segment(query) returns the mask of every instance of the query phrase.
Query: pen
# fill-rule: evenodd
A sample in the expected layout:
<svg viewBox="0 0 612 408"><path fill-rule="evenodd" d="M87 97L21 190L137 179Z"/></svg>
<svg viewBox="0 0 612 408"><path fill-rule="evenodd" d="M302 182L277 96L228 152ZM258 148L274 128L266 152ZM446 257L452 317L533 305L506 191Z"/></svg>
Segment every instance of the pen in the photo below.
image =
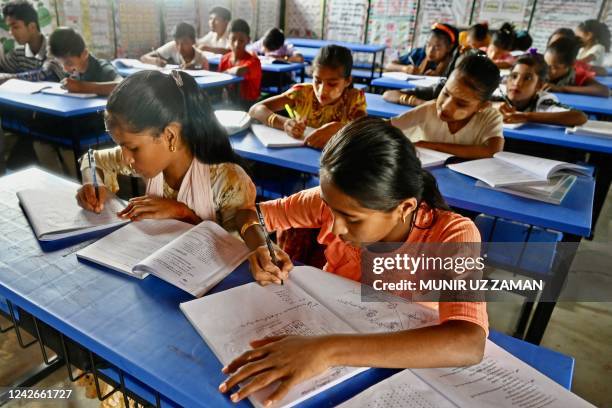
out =
<svg viewBox="0 0 612 408"><path fill-rule="evenodd" d="M273 264L278 266L276 257L272 246L272 242L268 234L266 229L265 224L262 213L261 213L258 202L257 204L256 202L255 207L255 208L259 223L261 226L263 230L263 232L265 236L266 242ZM284 282L281 278L281 285L284 285Z"/></svg>
<svg viewBox="0 0 612 408"><path fill-rule="evenodd" d="M95 159L93 152L93 151L90 147L88 150L88 157L89 167L92 174L92 179L95 191L96 198L99 202L99 194L97 178L96 166Z"/></svg>
<svg viewBox="0 0 612 408"><path fill-rule="evenodd" d="M289 115L290 118L295 120L296 116L294 112L288 104L285 104L284 106Z"/></svg>
<svg viewBox="0 0 612 408"><path fill-rule="evenodd" d="M507 95L505 94L500 86L499 88L498 88L503 99L505 103L512 107L513 106L512 102L508 99Z"/></svg>

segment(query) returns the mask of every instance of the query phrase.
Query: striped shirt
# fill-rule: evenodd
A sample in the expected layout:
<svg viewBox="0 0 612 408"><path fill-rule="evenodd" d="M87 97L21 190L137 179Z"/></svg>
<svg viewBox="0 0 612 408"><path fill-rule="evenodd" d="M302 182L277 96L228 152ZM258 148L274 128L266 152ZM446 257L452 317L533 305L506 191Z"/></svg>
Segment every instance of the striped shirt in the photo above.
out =
<svg viewBox="0 0 612 408"><path fill-rule="evenodd" d="M64 76L61 66L55 61L47 58L48 54L47 47L47 38L41 34L43 40L40 49L35 55L27 43L23 46L18 46L5 55L0 55L0 72L4 74L12 74L10 75L0 75L1 79L18 78L28 80L43 80L58 81Z"/></svg>

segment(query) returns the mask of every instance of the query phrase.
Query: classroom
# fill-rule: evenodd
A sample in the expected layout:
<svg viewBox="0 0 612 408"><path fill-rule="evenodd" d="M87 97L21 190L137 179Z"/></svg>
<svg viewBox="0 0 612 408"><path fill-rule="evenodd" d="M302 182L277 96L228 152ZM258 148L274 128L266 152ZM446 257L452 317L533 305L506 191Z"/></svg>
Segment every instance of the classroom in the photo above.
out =
<svg viewBox="0 0 612 408"><path fill-rule="evenodd" d="M612 0L0 0L0 407L380 407L391 408L458 407L612 407L612 108Z"/></svg>

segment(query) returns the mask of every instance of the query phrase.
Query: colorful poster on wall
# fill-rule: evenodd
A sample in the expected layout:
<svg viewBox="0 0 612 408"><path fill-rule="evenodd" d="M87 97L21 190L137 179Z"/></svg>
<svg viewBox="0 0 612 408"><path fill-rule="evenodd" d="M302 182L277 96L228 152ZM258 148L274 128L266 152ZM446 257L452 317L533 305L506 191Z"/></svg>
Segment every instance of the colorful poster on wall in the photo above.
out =
<svg viewBox="0 0 612 408"><path fill-rule="evenodd" d="M37 1L32 1L32 3L37 10L39 23L41 30L45 35L49 35L57 25L57 17L55 11L55 5L54 0L39 0ZM0 19L0 52L6 53L13 49L16 45L14 40L10 34L9 29L3 19ZM0 0L0 9L7 3L11 0Z"/></svg>
<svg viewBox="0 0 612 408"><path fill-rule="evenodd" d="M330 40L363 43L365 39L365 27L368 13L369 1L365 0L327 0L326 4L325 25L325 39Z"/></svg>
<svg viewBox="0 0 612 408"><path fill-rule="evenodd" d="M517 29L526 29L528 25L531 13L535 0L476 0L474 6L474 14L472 23L488 22L490 27L494 29L499 27L505 22L510 22L514 24Z"/></svg>
<svg viewBox="0 0 612 408"><path fill-rule="evenodd" d="M367 42L371 44L382 44L386 45L385 58L385 62L395 59L398 55L407 52L410 48L413 40L415 27L418 2L417 0L375 0L371 2L370 11L370 16L368 21Z"/></svg>
<svg viewBox="0 0 612 408"><path fill-rule="evenodd" d="M426 1L421 1L419 15L417 19L417 23L415 43L418 46L423 46L428 40L431 30L431 26L436 22L452 24L456 27L468 27L473 4L473 0L428 0Z"/></svg>

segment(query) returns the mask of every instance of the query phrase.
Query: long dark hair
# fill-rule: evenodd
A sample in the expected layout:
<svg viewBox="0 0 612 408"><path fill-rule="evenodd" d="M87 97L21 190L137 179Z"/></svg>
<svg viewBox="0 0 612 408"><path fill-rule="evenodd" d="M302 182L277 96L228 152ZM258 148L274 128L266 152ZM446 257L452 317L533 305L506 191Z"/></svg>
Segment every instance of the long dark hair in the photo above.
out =
<svg viewBox="0 0 612 408"><path fill-rule="evenodd" d="M137 133L148 130L159 136L170 122L180 123L182 127L182 138L196 158L205 164L215 164L229 162L241 164L240 160L231 147L227 133L218 121L206 96L199 88L193 77L186 73L177 71L170 75L155 71L141 71L128 77L115 88L108 99L105 118L107 129L122 127L131 132Z"/></svg>
<svg viewBox="0 0 612 408"><path fill-rule="evenodd" d="M596 42L604 46L606 52L610 52L611 40L611 35L610 30L606 24L594 19L590 19L580 23L577 27L582 31L588 33L592 33L594 38Z"/></svg>
<svg viewBox="0 0 612 408"><path fill-rule="evenodd" d="M402 132L388 122L378 118L363 117L348 124L332 137L325 147L321 157L321 176L325 175L343 192L356 200L363 207L374 210L388 212L393 210L403 201L409 198L415 198L420 203L424 202L432 209L450 210L438 189L436 179L422 167L414 146Z"/></svg>

